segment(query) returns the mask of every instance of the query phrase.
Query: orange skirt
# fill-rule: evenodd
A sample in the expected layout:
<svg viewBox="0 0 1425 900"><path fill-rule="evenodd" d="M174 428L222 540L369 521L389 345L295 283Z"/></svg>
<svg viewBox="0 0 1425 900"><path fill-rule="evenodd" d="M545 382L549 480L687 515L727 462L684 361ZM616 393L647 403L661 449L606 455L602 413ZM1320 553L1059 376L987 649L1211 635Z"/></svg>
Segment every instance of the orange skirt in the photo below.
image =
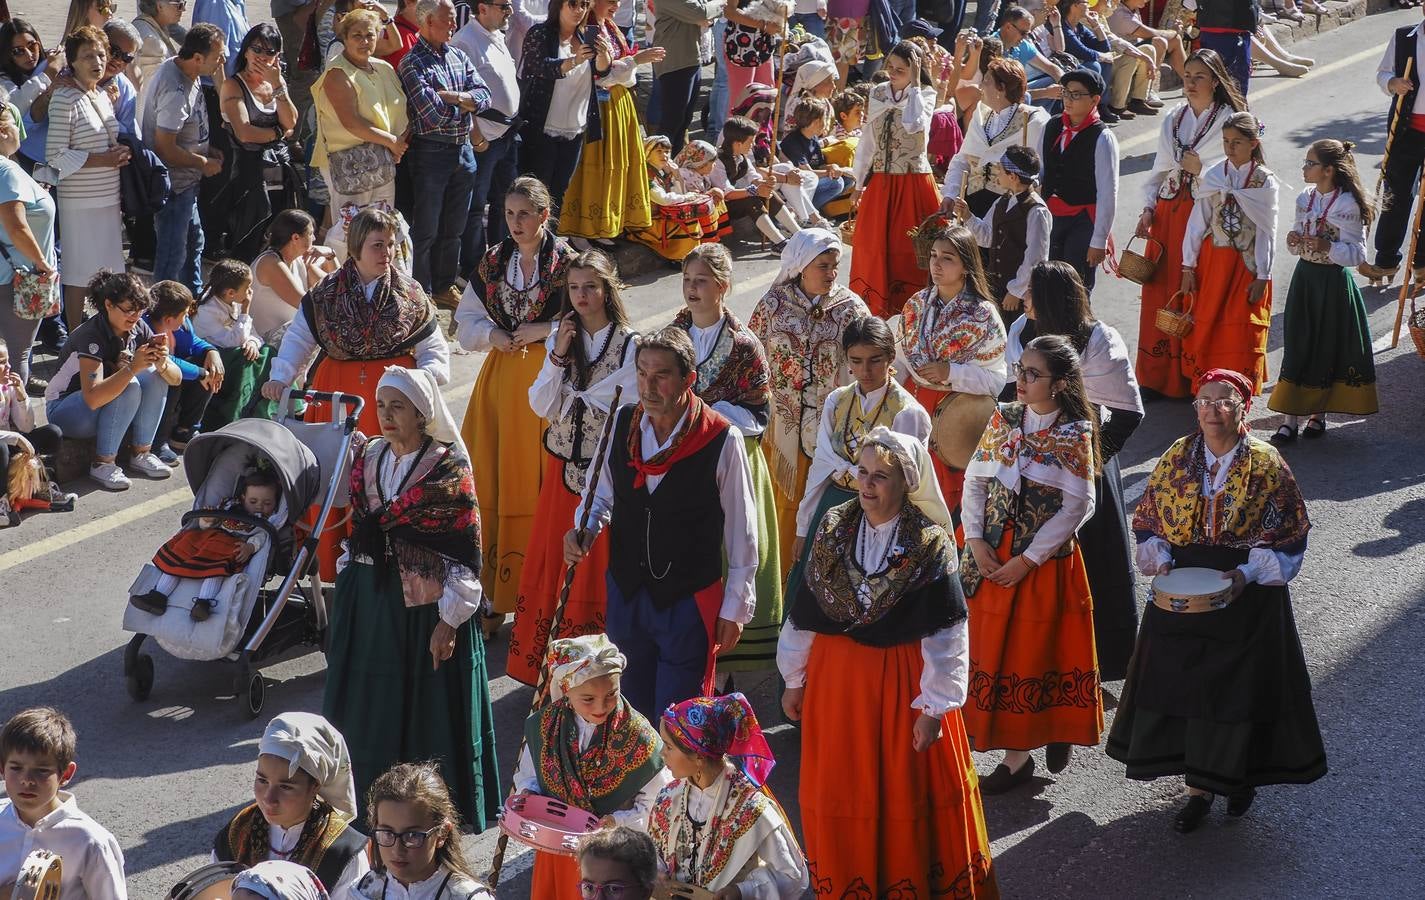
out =
<svg viewBox="0 0 1425 900"><path fill-rule="evenodd" d="M557 900L580 897L579 883L581 879L580 868L576 858L544 852L536 851L533 867L530 897Z"/></svg>
<svg viewBox="0 0 1425 900"><path fill-rule="evenodd" d="M1243 374L1252 381L1254 395L1259 393L1267 375L1266 357L1271 318L1272 287L1269 283L1261 301L1253 305L1248 299L1248 288L1255 279L1239 251L1231 247L1217 247L1209 236L1203 243L1197 266L1198 292L1192 312L1195 320L1193 329L1182 341L1182 375L1191 381L1191 391L1196 392L1202 374L1214 368L1226 368Z"/></svg>
<svg viewBox="0 0 1425 900"><path fill-rule="evenodd" d="M315 369L308 386L313 391L338 392L359 395L365 402L358 420L358 430L369 437L381 434L376 409L376 388L387 366L416 367L414 356L404 355L376 360L358 361L338 361L325 356ZM341 544L350 534L349 508L333 508L326 527L319 537L317 556L322 580L333 583L336 578L336 561L341 554ZM330 403L311 403L307 407L306 422L318 422L331 419ZM305 523L311 525L321 509L319 503L309 508ZM296 529L303 534L309 533L311 527L305 528L299 522Z"/></svg>
<svg viewBox="0 0 1425 900"><path fill-rule="evenodd" d="M785 586L789 571L796 561L791 551L796 538L796 517L805 489L811 462L810 458L799 452L797 456L797 469L794 496L786 495L777 485L776 480L772 479L778 537L780 582ZM770 470L772 466L768 439L762 442L762 449Z"/></svg>
<svg viewBox="0 0 1425 900"><path fill-rule="evenodd" d="M960 507L965 475L964 470L949 466L933 453L931 453L934 470L948 509L953 512ZM938 403L946 396L946 392L922 385L912 379L906 383L910 392L932 417Z"/></svg>
<svg viewBox="0 0 1425 900"><path fill-rule="evenodd" d="M172 537L157 552L152 562L162 572L176 577L199 579L213 577L224 577L243 569L236 556L246 541L219 528L211 528L185 529Z"/></svg>
<svg viewBox="0 0 1425 900"><path fill-rule="evenodd" d="M1156 312L1165 306L1181 285L1184 235L1195 203L1189 190L1185 190L1174 200L1159 199L1155 207L1150 236L1164 246L1153 278L1141 288L1139 344L1136 361L1136 374L1141 387L1150 389L1170 397L1186 397L1192 394L1191 379L1183 374L1183 349L1181 341L1158 330L1156 323Z"/></svg>
<svg viewBox="0 0 1425 900"><path fill-rule="evenodd" d="M986 579L968 600L970 664L968 696L963 710L965 725L975 750L1008 749L1029 751L1055 742L1095 746L1105 726L1093 631L1092 598L1081 554L1077 546L1069 556L1049 560L1034 569L1014 588L1004 588ZM1008 529L996 555L1002 562L1010 559L1012 536Z"/></svg>
<svg viewBox="0 0 1425 900"><path fill-rule="evenodd" d="M919 692L923 661L918 641L887 648L868 647L843 636L818 634L811 647L803 709L800 803L806 852L818 896L891 896L979 898L998 897L976 772L959 710L943 717L941 738L925 753L916 753L912 745L913 726L920 713L910 706Z"/></svg>
<svg viewBox="0 0 1425 900"><path fill-rule="evenodd" d="M563 479L563 461L549 454L520 581L506 664L506 675L534 687L550 640L601 633L605 630L606 593L605 580L609 557L607 529L599 535L585 560L575 569L575 576L557 634L550 634L552 619L567 567L563 561L563 536L575 525L574 514L580 498L565 487Z"/></svg>
<svg viewBox="0 0 1425 900"><path fill-rule="evenodd" d="M849 288L863 299L873 315L886 319L901 312L906 300L929 283L927 271L919 266L909 232L940 208L940 198L931 174L892 174L876 173L871 175L858 206L849 284Z"/></svg>

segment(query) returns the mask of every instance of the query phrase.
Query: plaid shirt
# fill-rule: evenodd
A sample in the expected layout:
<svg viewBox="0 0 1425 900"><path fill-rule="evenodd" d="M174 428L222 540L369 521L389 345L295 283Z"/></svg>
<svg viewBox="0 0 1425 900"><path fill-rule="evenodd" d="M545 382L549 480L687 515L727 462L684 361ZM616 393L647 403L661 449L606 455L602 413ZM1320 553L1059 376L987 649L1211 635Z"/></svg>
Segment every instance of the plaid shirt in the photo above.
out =
<svg viewBox="0 0 1425 900"><path fill-rule="evenodd" d="M474 123L474 114L456 105L447 104L437 96L439 91L455 91L469 94L474 100L478 112L489 108L490 94L468 57L460 49L448 44L439 51L422 37L402 59L399 68L399 76L408 99L408 110L411 115L412 132L417 135L435 135L459 139L468 138Z"/></svg>

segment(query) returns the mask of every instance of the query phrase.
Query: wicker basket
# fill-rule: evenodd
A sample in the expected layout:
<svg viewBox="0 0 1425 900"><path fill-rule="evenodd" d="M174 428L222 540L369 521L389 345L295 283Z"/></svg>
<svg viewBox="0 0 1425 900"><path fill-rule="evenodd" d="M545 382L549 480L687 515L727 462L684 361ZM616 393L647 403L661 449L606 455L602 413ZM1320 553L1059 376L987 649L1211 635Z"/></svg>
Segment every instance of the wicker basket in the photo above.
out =
<svg viewBox="0 0 1425 900"><path fill-rule="evenodd" d="M909 231L908 235L912 240L918 266L924 270L929 270L930 254L937 235L954 222L937 212L929 216L915 228Z"/></svg>
<svg viewBox="0 0 1425 900"><path fill-rule="evenodd" d="M1195 297L1178 290L1172 297L1167 304L1156 312L1155 323L1157 329L1170 337L1184 338L1192 331L1194 320L1191 311Z"/></svg>
<svg viewBox="0 0 1425 900"><path fill-rule="evenodd" d="M1416 308L1413 295L1411 301L1411 313L1407 321L1409 331L1417 352L1421 357L1425 359L1425 310L1420 310Z"/></svg>
<svg viewBox="0 0 1425 900"><path fill-rule="evenodd" d="M1134 237L1125 245L1117 265L1118 274L1123 278L1143 286L1151 281L1156 273L1164 248L1160 241L1150 238L1145 239L1145 252L1153 254L1150 256L1130 250Z"/></svg>
<svg viewBox="0 0 1425 900"><path fill-rule="evenodd" d="M856 211L853 209L848 216L845 222L840 225L839 230L840 237L844 245L851 245L854 239L856 223Z"/></svg>

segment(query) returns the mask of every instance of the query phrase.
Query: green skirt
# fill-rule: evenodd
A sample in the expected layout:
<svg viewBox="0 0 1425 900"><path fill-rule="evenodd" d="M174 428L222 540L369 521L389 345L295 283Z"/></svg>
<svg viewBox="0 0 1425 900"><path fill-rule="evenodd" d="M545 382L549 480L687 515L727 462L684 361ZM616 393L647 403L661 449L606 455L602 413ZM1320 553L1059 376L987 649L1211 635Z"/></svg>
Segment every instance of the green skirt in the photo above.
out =
<svg viewBox="0 0 1425 900"><path fill-rule="evenodd" d="M856 493L834 484L829 484L824 492L811 521L801 556L793 565L788 575L787 588L788 608L794 604L804 578L803 574L810 557L814 537L826 512L833 507L856 499Z"/></svg>
<svg viewBox="0 0 1425 900"><path fill-rule="evenodd" d="M496 757L494 723L482 640L469 621L457 629L454 655L433 671L429 646L430 635L439 619L437 603L407 608L396 572L380 573L373 564L351 563L338 575L332 615L323 714L347 738L357 787L361 821L365 820L365 795L372 782L396 763L436 760L464 823L481 832L495 820L502 801Z"/></svg>
<svg viewBox="0 0 1425 900"><path fill-rule="evenodd" d="M738 645L730 652L719 656L717 667L719 671L739 672L775 669L776 648L784 616L784 607L780 571L780 557L775 502L769 471L759 445L760 437L745 438L751 474L751 486L755 504L759 560L754 584L757 600L753 619L748 624Z"/></svg>
<svg viewBox="0 0 1425 900"><path fill-rule="evenodd" d="M273 346L262 346L256 360L248 361L240 348L221 349L220 354L225 372L222 388L209 402L203 417L201 431L207 434L240 418L254 417L271 419L276 405L260 396L260 390L269 378L272 361L278 351Z"/></svg>
<svg viewBox="0 0 1425 900"><path fill-rule="evenodd" d="M1368 318L1363 298L1350 271L1340 266L1314 263L1301 259L1292 276L1284 316L1284 352L1279 377L1268 401L1269 408L1283 414L1299 416L1328 412L1363 415L1375 413L1378 408L1376 380Z"/></svg>

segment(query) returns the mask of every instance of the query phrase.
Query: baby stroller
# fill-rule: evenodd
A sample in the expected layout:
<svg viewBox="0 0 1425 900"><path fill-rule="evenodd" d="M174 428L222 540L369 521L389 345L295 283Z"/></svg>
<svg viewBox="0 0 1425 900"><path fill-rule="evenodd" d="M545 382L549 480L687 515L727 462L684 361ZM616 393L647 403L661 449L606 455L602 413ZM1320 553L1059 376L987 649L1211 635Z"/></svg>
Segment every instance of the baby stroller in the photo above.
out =
<svg viewBox="0 0 1425 900"><path fill-rule="evenodd" d="M329 605L320 580L316 558L317 538L327 527L334 510L348 505L353 436L364 401L358 396L336 393L291 391L278 407L276 420L240 419L213 432L196 435L185 450L184 470L195 496L193 507L181 517L184 528L200 517L220 517L263 528L269 538L240 571L225 578L217 596L216 610L207 620L195 621L190 615L201 581L182 578L168 596L168 606L160 616L126 603L122 629L133 633L123 659L127 692L135 702L148 698L154 682L154 660L141 647L148 636L174 657L195 660L222 660L236 664L235 693L243 712L252 719L261 712L267 687L259 670L326 646ZM257 460L274 471L281 489L276 511L265 520L219 506L235 492L239 479ZM331 403L331 421L308 423L295 418L289 409L293 399ZM151 561L143 567L128 593L143 594L154 588L161 573ZM320 501L320 508L312 522L303 521L295 538L293 523ZM280 576L275 590L266 585Z"/></svg>

